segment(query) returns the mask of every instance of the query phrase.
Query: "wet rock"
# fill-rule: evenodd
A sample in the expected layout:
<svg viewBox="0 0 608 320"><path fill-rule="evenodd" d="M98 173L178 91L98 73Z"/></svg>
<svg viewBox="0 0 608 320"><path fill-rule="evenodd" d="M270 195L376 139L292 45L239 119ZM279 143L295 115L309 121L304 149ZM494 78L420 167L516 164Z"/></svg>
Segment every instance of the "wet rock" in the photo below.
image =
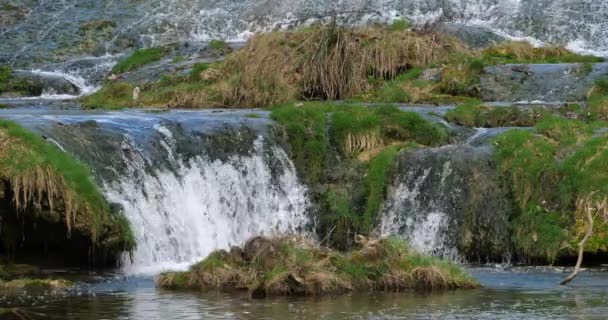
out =
<svg viewBox="0 0 608 320"><path fill-rule="evenodd" d="M608 75L608 63L598 63L591 66L584 64L532 64L528 65L516 64L486 67L484 73L481 77L481 98L486 101L585 101L589 90L593 85L594 80Z"/></svg>
<svg viewBox="0 0 608 320"><path fill-rule="evenodd" d="M15 71L15 76L28 80L32 87L36 89L35 91L40 93L56 94L77 95L80 93L80 89L76 85L60 75L52 73L43 73L24 71Z"/></svg>
<svg viewBox="0 0 608 320"><path fill-rule="evenodd" d="M449 34L459 39L472 48L484 48L507 40L486 28L478 26L470 26L453 23L441 23L436 27L436 31Z"/></svg>

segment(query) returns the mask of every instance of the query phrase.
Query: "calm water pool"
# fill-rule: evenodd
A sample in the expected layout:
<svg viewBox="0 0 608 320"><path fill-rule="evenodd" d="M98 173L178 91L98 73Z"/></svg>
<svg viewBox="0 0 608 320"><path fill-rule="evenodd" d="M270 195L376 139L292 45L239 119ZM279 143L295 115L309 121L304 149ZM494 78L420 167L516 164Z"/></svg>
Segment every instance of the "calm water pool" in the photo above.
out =
<svg viewBox="0 0 608 320"><path fill-rule="evenodd" d="M425 293L361 293L343 296L316 298L281 298L262 300L250 300L243 296L224 294L161 291L154 288L153 280L149 278L107 279L98 283L82 286L78 293L60 299L40 300L26 310L48 319L161 319L165 320L182 319L295 319L604 319L608 318L608 272L593 271L584 273L570 286L558 286L559 281L565 276L563 272L553 269L515 269L509 270L491 268L470 270L485 287L479 290Z"/></svg>

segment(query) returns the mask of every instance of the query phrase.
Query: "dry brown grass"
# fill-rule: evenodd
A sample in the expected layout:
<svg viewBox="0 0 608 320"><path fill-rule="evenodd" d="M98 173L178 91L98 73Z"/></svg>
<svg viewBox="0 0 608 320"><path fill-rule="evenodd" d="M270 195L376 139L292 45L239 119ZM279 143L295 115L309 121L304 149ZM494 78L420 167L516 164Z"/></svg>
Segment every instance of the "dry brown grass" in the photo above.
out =
<svg viewBox="0 0 608 320"><path fill-rule="evenodd" d="M487 56L502 57L522 61L542 61L551 58L555 58L564 57L572 55L572 52L563 47L552 46L536 47L525 41L507 41L483 50L483 54Z"/></svg>
<svg viewBox="0 0 608 320"><path fill-rule="evenodd" d="M230 253L222 250L212 253L208 258L193 266L189 272L167 273L161 274L157 279L157 285L162 288L173 289L230 290L246 290L254 297L263 297L273 295L317 295L343 293L355 290L386 290L397 291L409 289L439 289L470 288L477 287L476 283L455 266L409 252L406 246L396 239L385 239L381 240L358 237L359 248L348 255L317 245L309 240L299 237L282 237L270 239L257 237L248 241L242 249L236 248L231 249Z"/></svg>
<svg viewBox="0 0 608 320"><path fill-rule="evenodd" d="M314 99L337 100L358 95L371 88L367 77L374 77L390 80L410 68L445 62L454 54L471 54L470 50L454 39L444 35L426 33L422 34L407 30L393 31L383 28L345 28L334 26L317 27L291 32L279 32L257 35L250 39L246 46L228 57L221 73L225 76L214 86L215 100L223 106L238 107L261 107L284 102L295 99Z"/></svg>

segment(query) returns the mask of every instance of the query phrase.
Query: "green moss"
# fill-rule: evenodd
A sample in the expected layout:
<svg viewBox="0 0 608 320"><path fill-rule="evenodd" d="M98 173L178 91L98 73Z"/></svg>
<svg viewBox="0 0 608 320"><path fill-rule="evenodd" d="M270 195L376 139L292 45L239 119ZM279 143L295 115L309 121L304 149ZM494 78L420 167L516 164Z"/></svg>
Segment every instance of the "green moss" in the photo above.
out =
<svg viewBox="0 0 608 320"><path fill-rule="evenodd" d="M371 227L375 225L380 210L385 198L386 189L394 167L396 158L399 152L404 146L390 146L384 150L373 159L370 161L366 181L368 193L367 196L367 202L365 207L365 211L363 215L363 225L367 227Z"/></svg>
<svg viewBox="0 0 608 320"><path fill-rule="evenodd" d="M481 101L477 100L470 100L469 102L459 105L454 109L449 111L444 115L447 121L455 123L462 126L469 127L527 127L532 126L538 121L542 119L548 113L542 109L536 109L522 110L515 106L508 107L504 106L498 106L492 107L483 105Z"/></svg>
<svg viewBox="0 0 608 320"><path fill-rule="evenodd" d="M209 69L211 64L207 63L198 63L194 65L189 73L190 79L192 81L201 81L201 73Z"/></svg>
<svg viewBox="0 0 608 320"><path fill-rule="evenodd" d="M389 27L390 30L395 31L402 31L410 29L412 25L411 22L405 19L397 19L391 23Z"/></svg>
<svg viewBox="0 0 608 320"><path fill-rule="evenodd" d="M120 61L116 64L112 70L112 72L118 74L123 73L134 70L146 64L160 60L166 55L166 50L163 48L149 48L145 49L141 49L136 51L130 56Z"/></svg>
<svg viewBox="0 0 608 320"><path fill-rule="evenodd" d="M42 92L42 88L37 87L32 84L29 80L22 78L16 76L12 68L7 66L0 66L0 94L8 92L9 93L15 94L23 96L39 96Z"/></svg>
<svg viewBox="0 0 608 320"><path fill-rule="evenodd" d="M21 206L32 205L40 206L40 203L25 203L44 197L56 197L57 207L62 202L67 226L76 229L89 236L93 242L116 251L128 250L134 247L134 239L127 219L122 215L112 213L107 202L91 178L91 172L88 168L52 144L47 143L39 136L30 132L12 121L0 120L0 137L11 146L0 153L0 176L10 183L20 181L23 198L29 193L30 197L22 200ZM62 214L51 209L48 214ZM40 174L44 174L44 181L40 181ZM54 194L48 194L49 190L53 190Z"/></svg>
<svg viewBox="0 0 608 320"><path fill-rule="evenodd" d="M216 50L222 50L228 48L228 46L226 42L222 40L212 39L214 40L209 41L208 46L209 49Z"/></svg>
<svg viewBox="0 0 608 320"><path fill-rule="evenodd" d="M608 198L608 170L605 165L608 160L608 138L604 132L608 126L606 122L589 122L552 116L545 118L536 125L537 134L525 131L509 131L496 140L496 155L499 166L512 189L519 211L512 221L515 248L521 256L541 261L552 262L561 254L565 254L577 245L584 233L586 220L584 211L588 207L596 207ZM586 247L589 252L608 251L608 231L601 216L596 217L594 232Z"/></svg>
<svg viewBox="0 0 608 320"><path fill-rule="evenodd" d="M0 291L4 294L10 294L16 291L25 291L29 292L36 293L43 291L52 290L64 290L71 287L75 284L71 281L60 279L30 279L24 278L22 279L13 280L5 282L0 281Z"/></svg>
<svg viewBox="0 0 608 320"><path fill-rule="evenodd" d="M98 91L81 99L81 103L84 108L94 109L98 108L103 109L120 109L133 106L137 103L133 101L133 91L135 86L131 84L122 82L108 82Z"/></svg>

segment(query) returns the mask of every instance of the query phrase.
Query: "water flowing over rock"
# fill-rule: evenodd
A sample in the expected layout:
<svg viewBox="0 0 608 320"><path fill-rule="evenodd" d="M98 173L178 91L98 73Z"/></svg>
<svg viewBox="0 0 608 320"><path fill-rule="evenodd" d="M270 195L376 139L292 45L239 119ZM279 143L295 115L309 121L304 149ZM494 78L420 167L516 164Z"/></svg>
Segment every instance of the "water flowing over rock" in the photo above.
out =
<svg viewBox="0 0 608 320"><path fill-rule="evenodd" d="M501 36L564 45L576 51L608 55L608 2L601 0L512 0L505 1L487 0L388 0L374 1L352 0L333 1L315 0L266 1L256 0L178 0L110 1L84 0L61 1L23 1L17 10L28 14L15 15L12 22L0 30L0 63L5 62L18 66L26 64L64 60L85 55L100 56L122 52L131 47L152 46L180 41L197 41L215 39L242 40L253 32L265 31L323 20L327 21L336 15L351 23L386 22L402 17L419 24L432 23L437 21L488 29Z"/></svg>
<svg viewBox="0 0 608 320"><path fill-rule="evenodd" d="M567 101L576 101L581 102L586 100L588 91L593 85L594 80L608 76L608 64L604 63L591 64L534 64L530 65L514 64L486 67L481 79L481 95L484 101L548 101L552 102Z"/></svg>
<svg viewBox="0 0 608 320"><path fill-rule="evenodd" d="M131 223L138 246L131 258L125 257L124 270L129 273L154 273L168 269L184 269L203 258L215 249L239 245L251 237L260 234L271 235L276 233L305 232L308 225L306 187L299 183L293 166L284 150L273 139L272 129L274 125L263 111L255 119L242 112L179 112L155 113L135 112L103 113L92 115L64 111L36 117L13 115L12 118L45 135L49 141L74 154L93 168L109 200L121 206Z"/></svg>
<svg viewBox="0 0 608 320"><path fill-rule="evenodd" d="M399 156L394 181L388 191L388 198L384 205L379 233L384 236L394 235L406 238L414 249L441 257L457 261L468 260L473 262L508 261L510 243L509 226L509 217L512 209L507 190L501 186L492 158L492 149L489 145L474 146L466 144L415 150L403 153ZM477 138L485 139L481 133ZM483 132L486 136L491 133Z"/></svg>

